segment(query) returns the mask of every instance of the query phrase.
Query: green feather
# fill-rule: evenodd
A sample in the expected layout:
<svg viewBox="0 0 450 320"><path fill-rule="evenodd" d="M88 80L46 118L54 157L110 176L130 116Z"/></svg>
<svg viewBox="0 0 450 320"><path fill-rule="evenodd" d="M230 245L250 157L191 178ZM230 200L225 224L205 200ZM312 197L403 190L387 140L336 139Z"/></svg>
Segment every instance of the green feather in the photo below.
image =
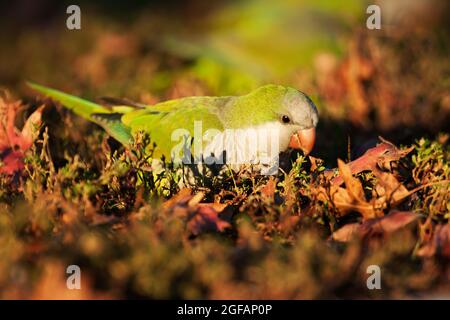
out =
<svg viewBox="0 0 450 320"><path fill-rule="evenodd" d="M108 109L100 105L60 91L39 85L31 82L27 82L28 85L35 90L59 102L67 108L73 111L77 114L88 120L92 120L90 116L94 113L111 113Z"/></svg>
<svg viewBox="0 0 450 320"><path fill-rule="evenodd" d="M133 137L129 128L123 124L121 120L123 114L119 113L93 113L91 116L92 121L104 128L107 133L120 142L126 146L130 145L133 141Z"/></svg>
<svg viewBox="0 0 450 320"><path fill-rule="evenodd" d="M31 88L57 101L67 108L86 119L91 121L99 125L113 137L124 145L128 145L133 139L129 128L124 125L121 121L121 114L117 117L118 113L111 113L111 111L104 107L98 104L64 93L60 91L45 87L34 83L29 82L27 83Z"/></svg>
<svg viewBox="0 0 450 320"><path fill-rule="evenodd" d="M227 97L189 97L162 102L145 108L136 110L123 115L122 122L131 129L132 134L142 131L149 133L151 139L157 145L154 151L156 157L163 155L167 158L170 158L171 152L175 146L183 142L183 135L175 133L182 133L178 129L185 130L190 137L194 137L194 124L201 125L201 135L210 129L223 130L224 126L220 119L219 110L223 100Z"/></svg>

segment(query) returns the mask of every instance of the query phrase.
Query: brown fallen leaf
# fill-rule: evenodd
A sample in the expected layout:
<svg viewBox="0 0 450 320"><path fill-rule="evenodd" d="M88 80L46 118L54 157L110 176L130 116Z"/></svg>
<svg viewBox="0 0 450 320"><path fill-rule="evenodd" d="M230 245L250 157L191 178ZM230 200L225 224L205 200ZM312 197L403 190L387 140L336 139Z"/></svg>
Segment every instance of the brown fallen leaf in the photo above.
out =
<svg viewBox="0 0 450 320"><path fill-rule="evenodd" d="M410 153L414 147L407 148L402 150L397 148L396 146L380 137L380 139L383 141L375 147L368 150L360 157L358 159L354 160L347 164L349 166L351 174L357 174L364 171L371 171L375 173L379 172L381 168L390 168L390 163L398 160ZM338 175L331 180L331 183L338 186L342 184L344 181L341 175ZM331 175L333 171L329 170L327 175Z"/></svg>
<svg viewBox="0 0 450 320"><path fill-rule="evenodd" d="M308 156L309 159L311 163L311 171L315 171L321 166L323 162L324 161L319 158L314 157L312 156Z"/></svg>
<svg viewBox="0 0 450 320"><path fill-rule="evenodd" d="M358 212L362 215L364 219L368 219L382 215L381 208L377 208L372 203L358 199L353 198L347 190L341 187L331 186L328 190L324 187L320 186L313 191L316 193L316 199L323 202L329 202L337 211L340 216L344 216L351 212Z"/></svg>
<svg viewBox="0 0 450 320"><path fill-rule="evenodd" d="M383 217L367 220L361 223L354 223L346 225L334 232L331 236L333 240L341 242L347 242L356 237L361 238L368 236L381 235L392 233L417 220L420 216L419 214L408 211L391 211L389 214Z"/></svg>
<svg viewBox="0 0 450 320"><path fill-rule="evenodd" d="M353 177L349 166L343 161L339 159L338 160L338 166L340 174L343 179L345 183L346 188L351 198L360 203L364 203L366 202L364 192L361 184L359 180L358 179Z"/></svg>
<svg viewBox="0 0 450 320"><path fill-rule="evenodd" d="M377 193L380 197L375 201L381 205L389 203L390 206L395 205L399 203L404 199L410 195L410 191L402 184L397 180L393 174L379 171L376 175L378 179L378 183L374 186Z"/></svg>
<svg viewBox="0 0 450 320"><path fill-rule="evenodd" d="M206 232L223 232L227 228L231 227L230 223L224 220L219 217L219 212L209 206L200 206L190 217L188 220L187 225L188 230L194 235Z"/></svg>
<svg viewBox="0 0 450 320"><path fill-rule="evenodd" d="M31 114L27 119L21 131L20 136L21 134L21 139L26 143L26 147L30 148L33 142L39 135L39 130L37 130L40 126L42 122L42 114L45 107L45 105L42 105Z"/></svg>
<svg viewBox="0 0 450 320"><path fill-rule="evenodd" d="M331 239L341 242L348 242L351 240L356 236L360 236L361 227L361 223L351 223L345 225L337 230L331 235Z"/></svg>
<svg viewBox="0 0 450 320"><path fill-rule="evenodd" d="M331 179L329 189L322 186L317 187L315 191L317 195L318 200L331 202L340 215L344 215L350 212L355 211L360 213L364 219L370 219L383 216L383 210L390 207L398 204L415 191L410 191L401 183L397 179L394 174L382 171L381 169L389 167L392 161L396 161L411 152L412 148L400 150L391 143L381 138L382 143L366 151L363 156L347 164L338 159L338 165L339 175ZM363 171L372 171L377 178L377 183L374 187L371 198L367 199L362 185L358 178L352 176ZM325 171L325 178L329 180L335 170ZM345 188L340 186L345 182Z"/></svg>
<svg viewBox="0 0 450 320"><path fill-rule="evenodd" d="M231 219L232 213L227 211L228 205L221 203L200 203L203 199L205 195L203 192L199 192L193 196L191 189L186 188L183 189L176 195L164 203L163 206L164 210L176 217L181 218L186 220L187 229L191 234L196 236L204 232L222 232L232 225L226 220Z"/></svg>
<svg viewBox="0 0 450 320"><path fill-rule="evenodd" d="M353 177L349 166L339 159L338 160L338 164L340 175L345 183L347 189L333 185L330 186L329 196L322 196L327 193L321 193L322 197L318 196L320 200L330 200L342 216L352 211L359 212L363 217L363 219L369 219L381 216L383 214L381 208L376 205L375 201L367 201L361 184L358 179Z"/></svg>
<svg viewBox="0 0 450 320"><path fill-rule="evenodd" d="M203 199L205 195L204 192L198 192L197 194L193 195L189 201L188 202L188 206L190 207L194 207L198 205Z"/></svg>
<svg viewBox="0 0 450 320"><path fill-rule="evenodd" d="M271 176L267 182L261 189L261 194L267 198L273 198L276 190L276 180Z"/></svg>
<svg viewBox="0 0 450 320"><path fill-rule="evenodd" d="M199 202L198 207L210 207L212 208L218 212L220 212L224 211L224 209L228 207L228 205L223 203L219 203L213 202L215 203L200 203Z"/></svg>
<svg viewBox="0 0 450 320"><path fill-rule="evenodd" d="M186 205L192 197L192 190L188 188L182 188L177 194L166 201L162 204L163 209L167 210L174 207L174 206L181 205Z"/></svg>

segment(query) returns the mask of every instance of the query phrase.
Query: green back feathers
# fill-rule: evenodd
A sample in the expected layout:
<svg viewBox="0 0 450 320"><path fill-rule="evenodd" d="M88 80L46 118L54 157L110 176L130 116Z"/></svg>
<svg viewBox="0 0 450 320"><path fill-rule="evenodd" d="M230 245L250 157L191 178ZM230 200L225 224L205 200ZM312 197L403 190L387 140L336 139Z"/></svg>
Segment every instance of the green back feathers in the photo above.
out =
<svg viewBox="0 0 450 320"><path fill-rule="evenodd" d="M126 146L130 145L133 141L133 137L131 133L130 128L124 125L121 120L123 114L119 113L93 113L91 116L92 121L99 125L111 136Z"/></svg>
<svg viewBox="0 0 450 320"><path fill-rule="evenodd" d="M278 85L265 85L253 91L246 95L237 97L233 103L229 105L226 111L222 115L222 120L227 128L242 128L251 126L255 126L278 119L280 106L283 104L283 100L286 93L291 90L296 90L290 88Z"/></svg>
<svg viewBox="0 0 450 320"><path fill-rule="evenodd" d="M164 155L169 158L174 146L180 143L182 139L183 132L187 135L194 137L196 127L198 133L202 135L209 129L214 129L222 131L224 127L218 113L219 100L224 98L208 97L190 97L160 103L130 112L122 116L122 122L131 129L131 133L135 134L139 131L150 133L150 139L157 144L153 154L157 157Z"/></svg>

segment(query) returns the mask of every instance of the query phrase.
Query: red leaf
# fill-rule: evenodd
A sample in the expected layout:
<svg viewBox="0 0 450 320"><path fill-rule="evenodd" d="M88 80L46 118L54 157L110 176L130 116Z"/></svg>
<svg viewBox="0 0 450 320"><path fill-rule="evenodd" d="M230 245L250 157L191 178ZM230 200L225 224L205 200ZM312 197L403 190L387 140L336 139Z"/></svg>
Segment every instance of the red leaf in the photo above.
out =
<svg viewBox="0 0 450 320"><path fill-rule="evenodd" d="M223 220L219 217L219 213L211 207L207 206L200 206L197 210L188 221L187 226L193 235L197 235L204 232L223 232L227 228L231 226L229 222Z"/></svg>
<svg viewBox="0 0 450 320"><path fill-rule="evenodd" d="M27 120L21 132L14 126L17 111L20 106L20 102L6 102L4 99L0 98L0 113L2 117L0 125L0 158L1 162L0 169L0 173L11 175L23 169L24 166L23 159L25 151L29 149L36 138L38 134L39 130L37 130L41 123L41 117L44 106L37 109Z"/></svg>
<svg viewBox="0 0 450 320"><path fill-rule="evenodd" d="M11 175L18 171L20 171L24 168L23 159L23 153L20 151L13 151L9 149L2 154L1 157L2 164L0 166L0 173Z"/></svg>
<svg viewBox="0 0 450 320"><path fill-rule="evenodd" d="M225 209L229 207L225 204L219 203L200 203L203 199L205 195L202 191L192 196L192 189L184 188L176 195L163 204L163 208L168 211L169 214L172 214L177 217L185 219L188 231L193 235L198 235L204 232L221 232L232 225L224 219L231 219L232 213L230 210Z"/></svg>

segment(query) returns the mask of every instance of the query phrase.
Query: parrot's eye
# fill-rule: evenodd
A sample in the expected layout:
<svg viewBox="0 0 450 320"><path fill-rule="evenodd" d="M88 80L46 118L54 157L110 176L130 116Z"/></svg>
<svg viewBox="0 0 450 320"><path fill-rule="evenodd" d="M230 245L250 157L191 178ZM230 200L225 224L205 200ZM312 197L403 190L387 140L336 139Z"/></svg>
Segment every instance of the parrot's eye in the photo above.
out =
<svg viewBox="0 0 450 320"><path fill-rule="evenodd" d="M287 115L283 115L281 118L282 122L286 124L289 123L290 123L290 119Z"/></svg>

